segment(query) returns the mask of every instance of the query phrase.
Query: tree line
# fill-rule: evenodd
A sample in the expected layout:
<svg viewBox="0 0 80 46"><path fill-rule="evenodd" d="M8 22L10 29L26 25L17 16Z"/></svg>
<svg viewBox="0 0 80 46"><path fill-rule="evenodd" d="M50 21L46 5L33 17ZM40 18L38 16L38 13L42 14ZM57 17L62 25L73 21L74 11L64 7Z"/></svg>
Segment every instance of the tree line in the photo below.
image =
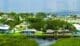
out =
<svg viewBox="0 0 80 46"><path fill-rule="evenodd" d="M38 30L39 31L44 31L44 32L49 29L56 30L62 29L63 30L67 29L72 31L76 29L75 28L72 24L67 22L67 21L57 19L53 19L58 17L56 17L57 15L56 14L52 14L41 12L35 13L37 14L31 13L14 13L16 12L4 13L0 12L0 17L3 17L0 19L0 23L9 25L10 27L10 29L12 29L17 25L21 23L26 22L26 24L30 24L28 26L28 28L33 28Z"/></svg>

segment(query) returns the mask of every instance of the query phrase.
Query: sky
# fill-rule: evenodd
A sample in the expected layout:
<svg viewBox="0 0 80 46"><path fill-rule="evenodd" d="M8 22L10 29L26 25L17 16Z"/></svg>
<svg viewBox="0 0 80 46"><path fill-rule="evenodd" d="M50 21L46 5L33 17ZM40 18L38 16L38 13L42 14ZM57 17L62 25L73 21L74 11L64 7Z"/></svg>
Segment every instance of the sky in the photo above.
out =
<svg viewBox="0 0 80 46"><path fill-rule="evenodd" d="M39 11L48 12L55 12L68 11L79 11L80 9L80 0L0 0L0 11L5 11L6 12L10 11L23 12L41 12Z"/></svg>

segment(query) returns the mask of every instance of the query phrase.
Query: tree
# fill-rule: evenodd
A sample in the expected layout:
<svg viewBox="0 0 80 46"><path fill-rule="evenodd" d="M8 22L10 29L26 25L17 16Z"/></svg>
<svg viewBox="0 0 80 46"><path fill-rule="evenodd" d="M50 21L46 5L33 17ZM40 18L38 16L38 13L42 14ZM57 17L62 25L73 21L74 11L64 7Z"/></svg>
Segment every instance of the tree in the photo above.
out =
<svg viewBox="0 0 80 46"><path fill-rule="evenodd" d="M22 17L23 18L28 17L32 14L30 13L19 13L18 15Z"/></svg>
<svg viewBox="0 0 80 46"><path fill-rule="evenodd" d="M29 18L33 17L35 15L32 13L19 13L18 16L24 21L25 21Z"/></svg>
<svg viewBox="0 0 80 46"><path fill-rule="evenodd" d="M45 22L43 19L39 18L30 18L29 20L30 26L29 24L29 28L33 28L38 30L39 31L43 31L44 30Z"/></svg>
<svg viewBox="0 0 80 46"><path fill-rule="evenodd" d="M1 16L5 13L2 12L0 12L0 16Z"/></svg>
<svg viewBox="0 0 80 46"><path fill-rule="evenodd" d="M65 21L61 20L48 20L47 23L47 28L46 29L59 30L60 28L64 30L65 29L69 29L71 31L75 30L74 26L71 24Z"/></svg>
<svg viewBox="0 0 80 46"><path fill-rule="evenodd" d="M60 26L59 20L48 20L47 23L47 29L58 30Z"/></svg>
<svg viewBox="0 0 80 46"><path fill-rule="evenodd" d="M1 20L0 18L0 23L3 24L7 21L5 20L7 19L3 18Z"/></svg>
<svg viewBox="0 0 80 46"><path fill-rule="evenodd" d="M65 27L65 29L69 29L71 32L76 31L76 29L71 23L67 23Z"/></svg>
<svg viewBox="0 0 80 46"><path fill-rule="evenodd" d="M8 20L4 23L7 24L11 27L9 28L12 29L17 25L23 22L24 21L20 21L20 19L18 15L14 15L14 16L13 20Z"/></svg>
<svg viewBox="0 0 80 46"><path fill-rule="evenodd" d="M37 14L36 12L36 17L42 18L46 18L47 16L47 14L43 12L38 12Z"/></svg>
<svg viewBox="0 0 80 46"><path fill-rule="evenodd" d="M77 15L70 15L71 18L76 19L77 17Z"/></svg>

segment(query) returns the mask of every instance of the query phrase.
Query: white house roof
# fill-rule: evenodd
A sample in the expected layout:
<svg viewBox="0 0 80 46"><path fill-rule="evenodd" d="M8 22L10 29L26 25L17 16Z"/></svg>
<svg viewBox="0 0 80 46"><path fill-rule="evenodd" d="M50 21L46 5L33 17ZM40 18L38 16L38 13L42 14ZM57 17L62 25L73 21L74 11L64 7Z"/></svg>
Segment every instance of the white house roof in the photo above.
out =
<svg viewBox="0 0 80 46"><path fill-rule="evenodd" d="M9 29L9 26L7 25L0 25L0 29Z"/></svg>
<svg viewBox="0 0 80 46"><path fill-rule="evenodd" d="M80 24L73 24L76 29L79 30L80 30Z"/></svg>
<svg viewBox="0 0 80 46"><path fill-rule="evenodd" d="M54 30L48 29L47 32L54 32Z"/></svg>

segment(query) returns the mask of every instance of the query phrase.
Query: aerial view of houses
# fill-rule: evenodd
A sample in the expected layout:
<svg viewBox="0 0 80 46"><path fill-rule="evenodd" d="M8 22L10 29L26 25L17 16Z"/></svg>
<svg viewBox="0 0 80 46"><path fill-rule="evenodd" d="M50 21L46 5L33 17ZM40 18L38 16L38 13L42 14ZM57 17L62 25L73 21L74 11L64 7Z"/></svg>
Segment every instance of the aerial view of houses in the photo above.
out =
<svg viewBox="0 0 80 46"><path fill-rule="evenodd" d="M79 0L0 0L0 46L80 46L80 4L79 6L80 2Z"/></svg>

